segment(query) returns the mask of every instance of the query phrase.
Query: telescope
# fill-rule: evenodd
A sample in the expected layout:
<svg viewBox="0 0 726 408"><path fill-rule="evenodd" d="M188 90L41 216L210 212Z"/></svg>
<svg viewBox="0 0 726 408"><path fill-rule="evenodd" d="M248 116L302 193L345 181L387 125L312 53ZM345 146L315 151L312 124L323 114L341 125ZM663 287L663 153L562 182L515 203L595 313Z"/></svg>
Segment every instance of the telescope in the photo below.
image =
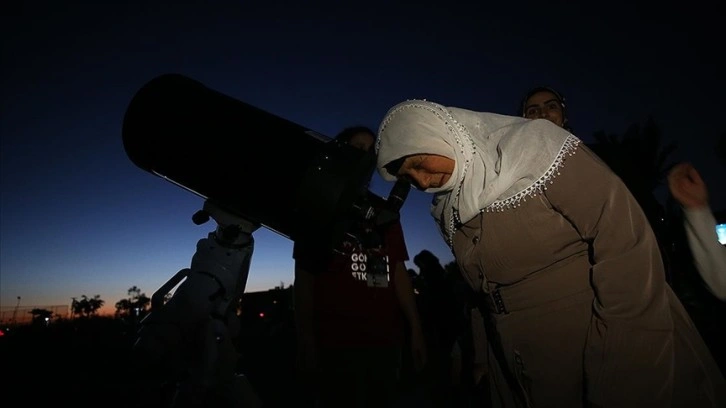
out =
<svg viewBox="0 0 726 408"><path fill-rule="evenodd" d="M309 250L332 250L342 239L351 223L364 219L383 226L398 219L398 212L411 188L408 182L395 183L387 200L368 191L368 184L375 167L375 155L325 136L308 128L216 91L195 80L179 74L164 74L149 81L134 95L127 109L122 126L123 146L129 158L137 167L204 198L204 207L191 218L198 226L212 218L218 227L198 243L189 268L182 269L153 294L150 313L142 320L134 348L152 387L164 391L171 383L174 396L170 400L174 407L230 406L251 408L261 406L243 374L236 373L236 359L240 356L234 342L240 328L236 313L247 282L254 246L253 232L261 226L304 245Z"/></svg>
<svg viewBox="0 0 726 408"><path fill-rule="evenodd" d="M360 200L367 196L367 185L376 164L372 154L333 140L313 130L211 89L199 82L180 74L165 74L151 80L138 91L131 101L124 117L122 132L123 144L128 157L138 167L177 185L250 222L259 224L289 239L316 242L329 247L339 234L336 226Z"/></svg>

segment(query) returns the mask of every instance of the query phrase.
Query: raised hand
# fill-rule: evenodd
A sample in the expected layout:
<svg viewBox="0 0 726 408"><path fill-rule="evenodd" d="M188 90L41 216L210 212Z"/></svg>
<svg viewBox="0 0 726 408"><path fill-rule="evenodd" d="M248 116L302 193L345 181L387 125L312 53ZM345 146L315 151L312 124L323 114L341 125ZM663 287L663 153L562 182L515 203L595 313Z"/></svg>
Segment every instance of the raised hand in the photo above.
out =
<svg viewBox="0 0 726 408"><path fill-rule="evenodd" d="M671 193L676 200L685 208L691 208L706 207L708 204L708 192L705 183L696 169L689 163L680 163L671 170L668 175L668 186Z"/></svg>

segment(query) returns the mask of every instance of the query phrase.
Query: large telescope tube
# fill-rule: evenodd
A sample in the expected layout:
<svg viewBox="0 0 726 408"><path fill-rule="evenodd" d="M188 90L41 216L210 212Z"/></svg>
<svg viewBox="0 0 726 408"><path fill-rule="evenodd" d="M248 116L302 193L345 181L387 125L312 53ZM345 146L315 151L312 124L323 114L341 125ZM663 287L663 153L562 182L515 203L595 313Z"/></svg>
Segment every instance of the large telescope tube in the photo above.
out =
<svg viewBox="0 0 726 408"><path fill-rule="evenodd" d="M133 163L142 169L172 182L253 223L257 223L290 239L319 240L326 245L335 238L330 236L331 231L362 193L374 167L373 156L345 144L340 144L307 128L208 88L199 82L179 74L165 74L150 81L137 92L127 109L123 123L122 134L125 151Z"/></svg>

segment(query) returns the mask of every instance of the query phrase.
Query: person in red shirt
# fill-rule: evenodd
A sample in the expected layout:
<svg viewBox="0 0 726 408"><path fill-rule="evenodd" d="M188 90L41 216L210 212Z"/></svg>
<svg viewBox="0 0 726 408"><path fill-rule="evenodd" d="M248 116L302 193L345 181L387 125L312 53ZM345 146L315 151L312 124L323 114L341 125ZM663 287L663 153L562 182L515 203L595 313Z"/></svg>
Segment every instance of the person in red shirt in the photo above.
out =
<svg viewBox="0 0 726 408"><path fill-rule="evenodd" d="M425 345L411 282L405 264L409 257L399 220L382 226L361 217L352 222L341 243L328 253L321 254L304 249L305 245L295 242L293 252L295 263L295 313L298 354L298 367L302 379L310 383L318 407L387 407L394 403L398 384L405 338L410 338L410 347L415 368L420 370L425 362ZM369 152L375 140L374 132L367 127L350 127L336 136L337 140Z"/></svg>

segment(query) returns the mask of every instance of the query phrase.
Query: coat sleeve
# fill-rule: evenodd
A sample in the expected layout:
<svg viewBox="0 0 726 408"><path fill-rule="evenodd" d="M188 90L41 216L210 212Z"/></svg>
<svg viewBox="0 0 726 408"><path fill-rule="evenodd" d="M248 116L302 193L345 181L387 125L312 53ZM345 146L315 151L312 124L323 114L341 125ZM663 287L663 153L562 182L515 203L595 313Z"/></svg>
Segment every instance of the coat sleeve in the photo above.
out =
<svg viewBox="0 0 726 408"><path fill-rule="evenodd" d="M726 247L719 242L716 232L716 219L708 206L702 208L684 209L684 224L690 249L693 255L695 265L708 289L720 300L726 301Z"/></svg>
<svg viewBox="0 0 726 408"><path fill-rule="evenodd" d="M641 208L622 181L586 146L580 145L572 156L567 157L559 175L547 187L544 193L555 210L561 213L590 245L591 261L590 279L595 293L592 316L584 358L585 363L584 372L587 397L592 404L602 407L656 407L670 406L674 371L674 342L673 325L666 289L665 274L656 238Z"/></svg>

